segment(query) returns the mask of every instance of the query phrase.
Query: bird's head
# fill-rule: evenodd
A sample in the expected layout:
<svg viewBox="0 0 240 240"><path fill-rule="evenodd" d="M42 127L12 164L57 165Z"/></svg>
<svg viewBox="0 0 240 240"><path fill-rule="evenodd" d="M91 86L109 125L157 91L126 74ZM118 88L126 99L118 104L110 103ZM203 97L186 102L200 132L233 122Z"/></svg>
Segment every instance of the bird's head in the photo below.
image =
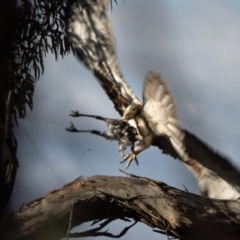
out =
<svg viewBox="0 0 240 240"><path fill-rule="evenodd" d="M142 107L142 105L138 103L134 102L132 102L125 110L123 115L122 118L124 120L128 120L132 119L138 114L139 114L140 111Z"/></svg>

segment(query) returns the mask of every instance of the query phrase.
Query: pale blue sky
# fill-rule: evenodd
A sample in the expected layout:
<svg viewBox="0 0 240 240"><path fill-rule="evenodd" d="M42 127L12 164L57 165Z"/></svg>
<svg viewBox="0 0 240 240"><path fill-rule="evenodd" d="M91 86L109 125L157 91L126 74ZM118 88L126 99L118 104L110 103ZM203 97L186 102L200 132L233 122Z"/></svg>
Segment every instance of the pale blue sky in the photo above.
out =
<svg viewBox="0 0 240 240"><path fill-rule="evenodd" d="M144 77L149 70L160 72L163 76L176 100L177 112L182 126L198 136L214 148L228 156L236 165L240 166L239 156L240 128L239 124L240 114L239 104L240 100L240 5L240 1L206 0L197 1L185 0L160 0L156 1L138 0L125 0L125 4L120 1L118 5L114 4L111 16L118 55L122 72L128 83L140 99ZM68 115L71 110L78 110L83 113L96 114L108 117L118 117L118 114L93 76L71 55L56 63L53 56L47 56L44 75L37 84L34 100L34 111L28 112L26 120L20 120L20 128L15 130L19 142L18 155L20 165L10 207L15 210L25 203L43 195L73 180L81 175L88 176L99 174L110 175L122 175L117 169L124 169L124 165L119 164L121 160L117 148L117 142L109 142L99 137L88 134L77 135L64 131L71 120L78 128L87 129L106 129L103 123L87 119L71 119ZM177 188L184 189L183 184L190 192L199 193L196 181L180 162L162 154L157 148L152 147L139 155L138 159L140 163L138 167L133 163L128 170L128 172L157 179ZM132 239L147 237L153 239L168 239L164 236L159 238L159 234L153 233L151 229L138 224L121 239ZM117 224L118 228L114 232L119 232L123 224Z"/></svg>

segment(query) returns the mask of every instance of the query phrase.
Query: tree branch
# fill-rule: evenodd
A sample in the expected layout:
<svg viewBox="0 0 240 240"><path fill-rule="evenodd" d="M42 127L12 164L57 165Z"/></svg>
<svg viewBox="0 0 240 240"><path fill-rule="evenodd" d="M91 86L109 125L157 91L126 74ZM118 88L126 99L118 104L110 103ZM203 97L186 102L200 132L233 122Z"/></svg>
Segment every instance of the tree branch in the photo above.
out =
<svg viewBox="0 0 240 240"><path fill-rule="evenodd" d="M214 200L202 197L176 189L156 180L150 179L120 177L100 176L94 176L87 178L80 178L48 194L42 198L35 200L24 206L0 225L1 232L0 238L12 240L19 239L43 239L53 239L67 236L69 217L72 209L71 229L76 226L89 221L109 219L112 220L125 218L131 218L144 223L153 228L163 229L167 235L183 239L220 240L230 239L237 240L240 236L240 201L226 201Z"/></svg>

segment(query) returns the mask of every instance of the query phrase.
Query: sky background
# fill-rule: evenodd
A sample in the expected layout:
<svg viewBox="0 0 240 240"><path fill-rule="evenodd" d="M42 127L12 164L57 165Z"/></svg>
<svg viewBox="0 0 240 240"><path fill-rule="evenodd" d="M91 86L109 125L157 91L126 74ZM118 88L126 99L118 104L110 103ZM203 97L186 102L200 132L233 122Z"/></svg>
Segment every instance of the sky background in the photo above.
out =
<svg viewBox="0 0 240 240"><path fill-rule="evenodd" d="M110 14L120 67L125 78L140 100L144 78L147 72L151 70L161 73L174 97L177 105L177 113L182 127L190 131L234 162L236 166L240 167L240 128L239 124L240 114L239 102L240 96L240 0L204 0L198 1L184 0L125 0L125 3L119 0L117 5L113 2L113 10ZM45 73L37 83L34 99L34 108L32 112L28 111L26 119L19 121L20 128L14 128L18 142L18 157L20 164L14 189L9 206L10 210L17 210L21 205L46 194L53 189L57 189L80 176L105 175L125 176L118 169L125 169L125 165L120 165L121 158L118 149L117 142L111 142L90 134L75 134L65 131L72 120L78 129L93 129L102 130L106 129L105 124L96 120L80 118L75 120L68 116L71 110L78 110L82 113L100 115L113 118L119 116L112 104L100 86L89 71L82 66L72 55L56 62L54 56L48 55L45 62ZM183 185L191 192L200 194L195 178L180 162L162 154L157 148L152 147L138 155L139 167L133 162L127 172L156 179L183 190ZM143 224L139 224L131 229L122 239L142 239L147 237L153 240L168 238L154 232ZM109 227L113 233L119 233L126 223L118 222Z"/></svg>

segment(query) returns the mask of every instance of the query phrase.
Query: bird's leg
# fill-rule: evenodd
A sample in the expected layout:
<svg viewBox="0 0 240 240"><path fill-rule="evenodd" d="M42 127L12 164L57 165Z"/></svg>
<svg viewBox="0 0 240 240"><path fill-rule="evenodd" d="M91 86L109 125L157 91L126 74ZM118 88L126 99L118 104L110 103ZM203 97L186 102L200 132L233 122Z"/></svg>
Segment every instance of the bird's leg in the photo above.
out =
<svg viewBox="0 0 240 240"><path fill-rule="evenodd" d="M152 135L150 135L145 137L138 143L138 144L134 146L134 145L132 146L131 151L128 155L124 157L123 161L120 163L126 162L128 160L126 167L126 168L129 167L132 161L135 160L138 166L138 162L136 157L138 153L139 154L142 151L150 147L150 146L152 142L152 137L153 139Z"/></svg>
<svg viewBox="0 0 240 240"><path fill-rule="evenodd" d="M70 127L65 129L68 131L73 132L78 132L82 133L86 132L97 135L103 137L108 140L114 140L117 138L109 131L101 131L103 132L96 130L79 130L71 123Z"/></svg>
<svg viewBox="0 0 240 240"><path fill-rule="evenodd" d="M122 159L126 158L125 157L124 150L121 150L119 151Z"/></svg>
<svg viewBox="0 0 240 240"><path fill-rule="evenodd" d="M125 157L124 151L126 148L127 147L123 147L125 146L121 143L119 143L119 151L122 159L123 158Z"/></svg>
<svg viewBox="0 0 240 240"><path fill-rule="evenodd" d="M80 114L78 111L71 111L71 112L70 116L75 117L86 117L93 118L95 119L104 121L108 123L114 119L111 119L100 116L96 115Z"/></svg>
<svg viewBox="0 0 240 240"><path fill-rule="evenodd" d="M131 151L127 156L123 156L123 160L120 162L123 163L127 161L126 168L127 169L130 165L133 160L135 161L137 165L139 164L136 156L138 154L135 154L133 150L134 146L131 147Z"/></svg>
<svg viewBox="0 0 240 240"><path fill-rule="evenodd" d="M135 138L140 141L139 142L136 146L132 145L131 151L128 155L124 157L122 163L126 161L127 161L126 169L130 165L133 160L135 160L138 165L137 157L136 159L136 157L139 153L147 148L151 146L153 136L146 123L144 119L141 118L141 115L142 105L134 101L126 108L122 117L122 119L128 121L132 119L135 121L139 134Z"/></svg>

